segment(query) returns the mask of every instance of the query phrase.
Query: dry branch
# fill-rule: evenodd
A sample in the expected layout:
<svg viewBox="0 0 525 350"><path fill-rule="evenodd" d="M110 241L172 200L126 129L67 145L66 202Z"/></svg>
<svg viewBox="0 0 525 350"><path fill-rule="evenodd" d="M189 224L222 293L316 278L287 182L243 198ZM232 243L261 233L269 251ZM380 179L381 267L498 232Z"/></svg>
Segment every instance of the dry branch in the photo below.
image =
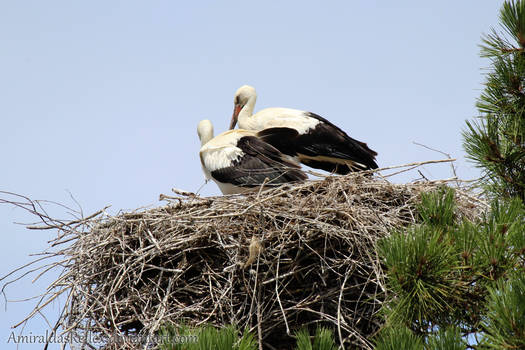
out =
<svg viewBox="0 0 525 350"><path fill-rule="evenodd" d="M38 213L47 228L53 227L58 230L57 238L49 244L55 248L56 267L63 270L60 278L49 287L44 299L22 323L40 312L43 307L62 293L68 294L64 311L55 328L63 333L94 333L109 337L117 333L153 335L165 322L197 325L207 323L218 325L235 324L241 328L247 327L260 337L261 346L277 348L291 348L293 332L303 325L327 325L332 327L341 343L352 348L372 349L369 338L382 324L378 314L385 292L382 268L375 250L375 242L393 230L417 222L416 207L420 194L447 183L447 180L406 184L395 184L368 174L352 174L307 182L293 186L284 186L254 194L203 198L192 193L175 190L176 196L160 195L166 206L110 216L103 210L86 218L67 222L54 220ZM457 190L458 216L477 217L485 208L483 202L466 190ZM419 164L412 163L404 167L411 169ZM37 206L29 205L38 214Z"/></svg>

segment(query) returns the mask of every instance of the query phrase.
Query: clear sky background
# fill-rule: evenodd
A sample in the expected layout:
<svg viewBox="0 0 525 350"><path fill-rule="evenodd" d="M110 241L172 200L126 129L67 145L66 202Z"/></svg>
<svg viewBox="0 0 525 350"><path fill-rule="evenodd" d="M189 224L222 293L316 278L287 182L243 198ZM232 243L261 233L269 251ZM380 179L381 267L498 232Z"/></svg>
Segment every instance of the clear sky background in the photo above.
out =
<svg viewBox="0 0 525 350"><path fill-rule="evenodd" d="M233 92L244 83L252 85L258 90L257 110L267 107L287 107L307 110L320 114L377 151L380 167L444 157L412 143L419 142L457 157L458 175L467 180L480 175L464 158L461 135L465 120L478 115L474 104L482 89L483 71L490 63L479 58L480 36L498 23L498 13L503 1L486 0L400 1L159 1L4 1L0 2L0 189L74 206L70 193L88 214L111 204L110 213L158 204L159 193L169 194L172 187L195 191L204 183L198 156L200 144L195 130L199 119L212 119L216 133L226 130L233 110ZM29 231L14 223L34 221L28 214L9 205L0 205L0 276L31 260L30 254L43 251L54 232ZM0 348L14 348L5 344L11 332L10 326L21 320L30 310L34 302L6 303L0 297ZM25 279L6 288L8 300L27 298L39 294L54 275L35 285ZM449 165L427 166L421 171L431 179L451 177ZM46 323L39 318L28 324L22 334L42 334ZM210 182L199 192L203 195L219 195L216 185ZM53 303L46 314L53 323L61 303ZM396 180L402 182L418 178L417 172ZM52 211L59 217L67 216L64 210ZM21 349L42 347L23 345Z"/></svg>

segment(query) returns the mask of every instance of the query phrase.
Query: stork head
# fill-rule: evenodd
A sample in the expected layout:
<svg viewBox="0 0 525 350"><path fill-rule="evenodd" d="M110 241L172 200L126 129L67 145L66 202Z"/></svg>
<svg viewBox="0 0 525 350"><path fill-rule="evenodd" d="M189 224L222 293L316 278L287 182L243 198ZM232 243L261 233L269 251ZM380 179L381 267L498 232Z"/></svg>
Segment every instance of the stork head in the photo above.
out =
<svg viewBox="0 0 525 350"><path fill-rule="evenodd" d="M250 115L253 111L253 107L255 103L256 93L255 89L251 86L247 85L243 85L236 91L234 99L234 109L230 125L230 129L233 129L237 123L238 118L239 114L244 107L249 101L254 101L250 104L252 105Z"/></svg>
<svg viewBox="0 0 525 350"><path fill-rule="evenodd" d="M198 123L197 132L202 145L206 144L209 141L213 138L214 131L213 126L210 120L203 120Z"/></svg>

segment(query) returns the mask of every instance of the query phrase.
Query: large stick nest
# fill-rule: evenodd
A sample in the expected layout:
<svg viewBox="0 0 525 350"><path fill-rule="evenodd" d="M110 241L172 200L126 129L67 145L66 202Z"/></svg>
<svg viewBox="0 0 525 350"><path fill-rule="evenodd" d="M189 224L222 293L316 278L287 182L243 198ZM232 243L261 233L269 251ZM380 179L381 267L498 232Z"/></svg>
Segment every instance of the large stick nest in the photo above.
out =
<svg viewBox="0 0 525 350"><path fill-rule="evenodd" d="M70 243L59 252L64 270L58 281L49 288L69 292L63 314L56 326L68 332L87 332L110 336L116 332L152 334L166 323L198 325L203 324L223 325L232 324L252 330L266 348L287 349L292 348L294 332L302 326L326 325L332 327L339 342L354 348L373 348L368 339L382 326L378 311L385 296L384 275L375 248L376 241L393 231L418 221L417 204L421 193L436 189L444 182L426 182L398 185L366 175L352 175L335 177L243 195L204 198L182 193L175 197L161 196L168 204L161 207L111 216L102 213L81 221L58 225L62 233L53 244ZM458 214L474 217L479 214L480 207L474 197L457 190Z"/></svg>

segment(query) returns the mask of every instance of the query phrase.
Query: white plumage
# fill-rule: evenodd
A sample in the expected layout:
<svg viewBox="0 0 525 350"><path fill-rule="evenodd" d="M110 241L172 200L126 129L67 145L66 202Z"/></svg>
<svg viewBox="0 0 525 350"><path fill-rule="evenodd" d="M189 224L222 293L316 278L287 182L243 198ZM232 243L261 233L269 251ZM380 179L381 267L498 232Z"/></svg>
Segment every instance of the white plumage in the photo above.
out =
<svg viewBox="0 0 525 350"><path fill-rule="evenodd" d="M376 152L372 150L364 143L351 138L342 130L325 119L311 112L287 108L267 108L253 114L257 96L255 89L247 84L237 90L234 101L234 111L230 125L231 130L238 124L240 128L261 132L258 135L265 141L271 144L285 154L295 157L303 163L310 166L341 174L345 174L351 171L377 168L375 161Z"/></svg>
<svg viewBox="0 0 525 350"><path fill-rule="evenodd" d="M258 188L266 179L268 186L273 186L288 182L298 181L306 179L306 175L299 170L299 165L270 145L259 139L255 131L238 129L239 130L230 130L213 137L213 124L208 120L202 120L198 125L197 131L201 142L200 156L202 168L206 179L212 179L218 186L223 194L243 193Z"/></svg>
<svg viewBox="0 0 525 350"><path fill-rule="evenodd" d="M235 95L235 104L234 115L229 129L234 129L236 123L238 123L240 129L260 131L268 128L277 127L291 127L296 129L301 135L312 129L321 122L320 121L307 115L308 112L295 109L278 107L274 108L267 108L253 114L257 96L255 89L247 84L238 89Z"/></svg>
<svg viewBox="0 0 525 350"><path fill-rule="evenodd" d="M235 145L242 136L254 136L255 132L244 130L229 130L213 138L214 131L212 123L208 120L203 120L198 125L198 134L201 141L200 157L202 162L203 169L208 172L209 172L230 166L233 162L238 160L243 154L242 150ZM212 177L207 175L207 180Z"/></svg>

